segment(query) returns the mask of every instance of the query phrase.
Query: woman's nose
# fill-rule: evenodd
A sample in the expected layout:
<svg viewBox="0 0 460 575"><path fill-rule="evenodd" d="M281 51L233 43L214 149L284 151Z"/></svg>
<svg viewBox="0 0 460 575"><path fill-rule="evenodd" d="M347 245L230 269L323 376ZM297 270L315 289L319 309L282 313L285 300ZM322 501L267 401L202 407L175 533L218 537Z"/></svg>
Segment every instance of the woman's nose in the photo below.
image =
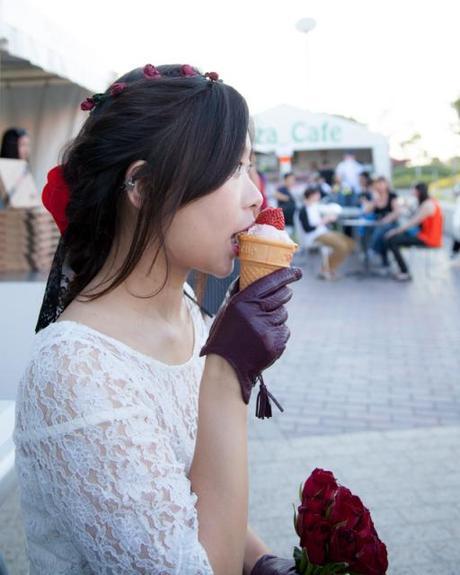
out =
<svg viewBox="0 0 460 575"><path fill-rule="evenodd" d="M263 198L262 194L256 185L252 180L248 178L248 198L250 207L260 209L263 202Z"/></svg>

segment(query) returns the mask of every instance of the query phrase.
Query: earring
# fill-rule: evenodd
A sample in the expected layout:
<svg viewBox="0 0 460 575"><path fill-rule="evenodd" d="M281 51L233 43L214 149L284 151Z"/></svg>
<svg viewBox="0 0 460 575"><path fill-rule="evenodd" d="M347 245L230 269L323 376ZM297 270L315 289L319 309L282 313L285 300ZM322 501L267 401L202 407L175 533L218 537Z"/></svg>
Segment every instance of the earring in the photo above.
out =
<svg viewBox="0 0 460 575"><path fill-rule="evenodd" d="M132 190L134 188L135 184L135 182L133 178L131 177L126 181L125 185L125 189L128 191Z"/></svg>

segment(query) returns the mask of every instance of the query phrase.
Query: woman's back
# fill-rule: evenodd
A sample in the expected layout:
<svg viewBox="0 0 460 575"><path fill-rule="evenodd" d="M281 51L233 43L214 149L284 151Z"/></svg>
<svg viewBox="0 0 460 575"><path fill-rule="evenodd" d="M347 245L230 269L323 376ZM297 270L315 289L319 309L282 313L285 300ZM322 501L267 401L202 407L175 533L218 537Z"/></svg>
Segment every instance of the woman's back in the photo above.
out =
<svg viewBox="0 0 460 575"><path fill-rule="evenodd" d="M165 573L211 573L207 557L197 538L196 497L192 494L187 476L193 455L196 436L198 393L204 362L198 353L206 338L206 327L195 304L189 303L195 328L194 353L188 361L180 365L165 365L104 334L77 322L63 321L52 324L37 335L34 353L21 382L18 395L15 440L17 448L17 468L28 540L32 573L110 573L114 572ZM187 566L179 567L183 557L187 557Z"/></svg>

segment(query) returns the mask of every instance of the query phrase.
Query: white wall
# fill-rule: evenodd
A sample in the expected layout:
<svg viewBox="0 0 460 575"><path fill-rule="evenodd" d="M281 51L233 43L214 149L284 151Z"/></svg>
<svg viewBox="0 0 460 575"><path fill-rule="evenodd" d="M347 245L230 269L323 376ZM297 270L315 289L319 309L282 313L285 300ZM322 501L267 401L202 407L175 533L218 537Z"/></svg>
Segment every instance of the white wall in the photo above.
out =
<svg viewBox="0 0 460 575"><path fill-rule="evenodd" d="M30 357L36 322L41 304L45 286L45 282L13 282L1 281L0 287L0 399L15 399L17 386L25 366Z"/></svg>

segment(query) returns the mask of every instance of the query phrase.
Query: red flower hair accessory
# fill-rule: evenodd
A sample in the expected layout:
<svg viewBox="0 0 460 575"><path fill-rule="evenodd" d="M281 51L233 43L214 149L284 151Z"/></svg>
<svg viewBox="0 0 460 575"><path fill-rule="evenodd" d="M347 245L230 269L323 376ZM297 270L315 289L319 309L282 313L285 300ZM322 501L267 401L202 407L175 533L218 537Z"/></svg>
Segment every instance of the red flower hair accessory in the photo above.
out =
<svg viewBox="0 0 460 575"><path fill-rule="evenodd" d="M161 77L161 74L157 68L151 64L147 64L144 68L143 71L144 77L148 79L157 79Z"/></svg>
<svg viewBox="0 0 460 575"><path fill-rule="evenodd" d="M68 222L66 214L66 209L68 204L70 193L68 185L64 178L62 165L58 165L48 172L47 181L42 193L42 201L47 210L50 212L62 235L67 228Z"/></svg>
<svg viewBox="0 0 460 575"><path fill-rule="evenodd" d="M111 85L109 91L110 89L110 95L112 96L116 96L123 92L126 88L127 84L123 82L118 82Z"/></svg>
<svg viewBox="0 0 460 575"><path fill-rule="evenodd" d="M181 75L185 77L193 77L198 75L198 74L194 69L192 66L186 64L181 66Z"/></svg>
<svg viewBox="0 0 460 575"><path fill-rule="evenodd" d="M96 106L96 102L94 101L93 97L87 97L80 105L80 107L82 111L90 111Z"/></svg>
<svg viewBox="0 0 460 575"><path fill-rule="evenodd" d="M92 96L87 98L82 102L80 106L81 110L86 111L90 111L94 109L97 105L111 97L115 97L122 93L127 87L127 84L123 82L116 82L110 86L107 93L97 93Z"/></svg>
<svg viewBox="0 0 460 575"><path fill-rule="evenodd" d="M204 74L204 77L209 79L211 82L215 82L219 81L219 74L216 72L208 72ZM220 81L222 81L221 79Z"/></svg>

